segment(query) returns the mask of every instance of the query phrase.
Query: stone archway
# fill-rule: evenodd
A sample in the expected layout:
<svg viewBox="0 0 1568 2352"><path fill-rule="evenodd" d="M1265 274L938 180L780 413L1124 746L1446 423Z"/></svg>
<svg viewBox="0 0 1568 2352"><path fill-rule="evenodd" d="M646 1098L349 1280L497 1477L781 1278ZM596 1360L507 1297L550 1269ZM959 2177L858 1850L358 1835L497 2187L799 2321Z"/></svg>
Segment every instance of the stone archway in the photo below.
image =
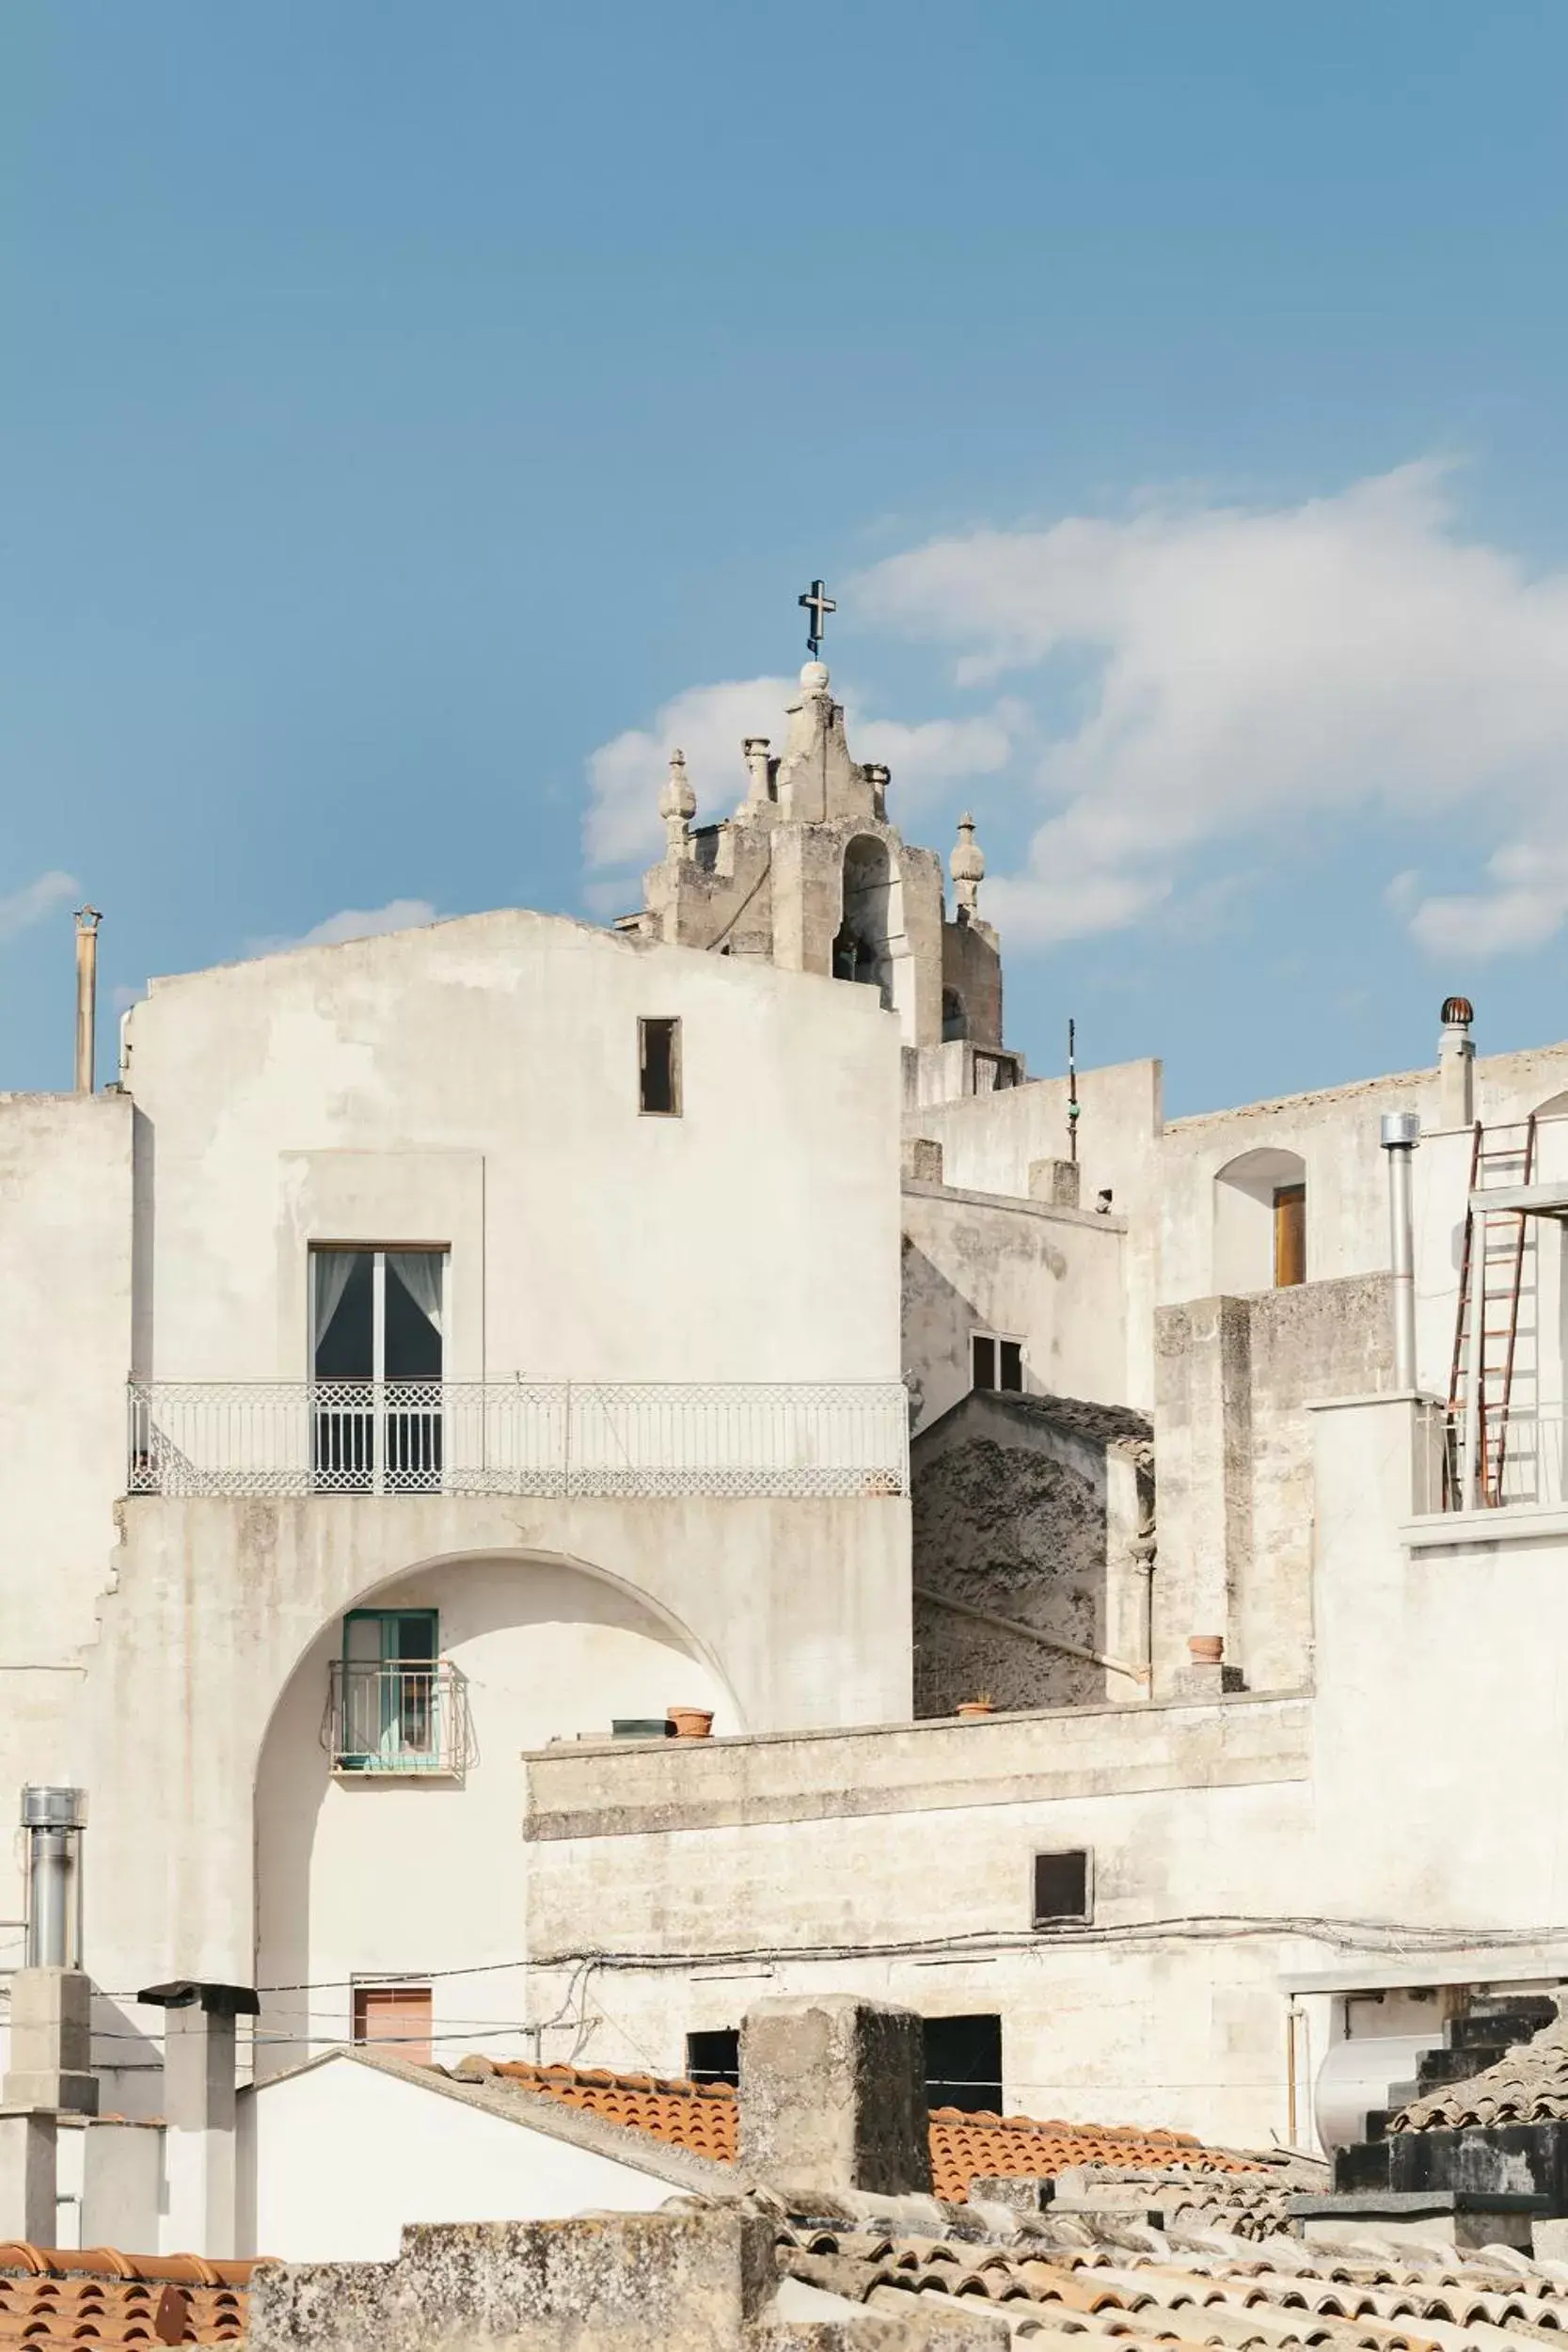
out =
<svg viewBox="0 0 1568 2352"><path fill-rule="evenodd" d="M257 1982L262 1991L261 2073L274 2074L354 2031L355 1986L428 1990L436 2056L450 2062L472 2046L498 2055L529 2056L523 1931L525 1751L560 1740L610 1737L615 1721L660 1721L672 1704L712 1709L718 1731L739 1728L733 1700L715 1671L666 1614L617 1581L557 1556L485 1553L416 1566L361 1597L362 1611L436 1613L445 1690L467 1715L460 1771L336 1770L323 1736L344 1619L332 1618L300 1658L275 1708L259 1756L255 1791Z"/></svg>

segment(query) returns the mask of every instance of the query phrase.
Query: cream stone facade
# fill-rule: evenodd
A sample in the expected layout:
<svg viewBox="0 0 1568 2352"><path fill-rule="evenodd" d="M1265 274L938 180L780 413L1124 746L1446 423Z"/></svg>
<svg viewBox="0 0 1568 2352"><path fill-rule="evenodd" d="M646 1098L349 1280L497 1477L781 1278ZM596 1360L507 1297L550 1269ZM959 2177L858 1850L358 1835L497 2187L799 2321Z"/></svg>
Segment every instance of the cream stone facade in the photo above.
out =
<svg viewBox="0 0 1568 2352"><path fill-rule="evenodd" d="M1405 2038L1465 1986L1568 1980L1557 1784L1566 1734L1555 1660L1568 1640L1561 1214L1568 1211L1568 1045L1474 1061L1468 1008L1449 1007L1434 1069L1167 1122L1157 1060L1036 1081L1005 1041L1000 940L980 913L985 859L961 816L949 876L889 819L895 779L853 761L825 667L810 664L782 754L748 739L736 816L694 832L696 787L677 755L660 799L667 852L614 930L512 911L157 981L128 1020L117 1083L96 1095L0 1098L0 1778L87 1789L85 1945L103 2107L160 2113L164 2014L135 1994L180 1981L260 1991L241 2061L263 2084L350 2038L677 2072L764 1993L854 1990L994 2030L995 2083L1013 2110L1187 2127L1232 2143L1311 2138L1314 2077L1334 2044L1380 2017ZM1385 1113L1413 1113L1414 1378L1402 1365ZM952 1703L993 1669L1008 1710L975 1720L916 1711ZM1510 1329L1478 1390L1475 1328ZM281 2090L267 2113L309 2116L310 2092ZM662 1737L675 1708L712 1736Z"/></svg>

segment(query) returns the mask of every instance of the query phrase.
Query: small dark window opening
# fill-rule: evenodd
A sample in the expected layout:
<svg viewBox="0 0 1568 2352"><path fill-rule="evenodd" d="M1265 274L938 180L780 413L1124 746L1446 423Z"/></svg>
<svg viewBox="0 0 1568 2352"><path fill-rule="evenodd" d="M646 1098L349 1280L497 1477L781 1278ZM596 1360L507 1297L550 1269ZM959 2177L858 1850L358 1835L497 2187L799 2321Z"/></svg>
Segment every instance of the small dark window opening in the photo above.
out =
<svg viewBox="0 0 1568 2352"><path fill-rule="evenodd" d="M686 2071L689 2079L700 2084L719 2083L739 2088L739 2028L725 2028L687 2033L686 2042Z"/></svg>
<svg viewBox="0 0 1568 2352"><path fill-rule="evenodd" d="M679 1116L681 1111L680 1086L680 1024L677 1019L647 1018L639 1020L640 1111L646 1116Z"/></svg>
<svg viewBox="0 0 1568 2352"><path fill-rule="evenodd" d="M963 1041L968 1035L968 1017L962 997L957 990L947 989L942 992L942 1041Z"/></svg>
<svg viewBox="0 0 1568 2352"><path fill-rule="evenodd" d="M1084 1849L1037 1853L1034 1859L1033 1925L1037 1928L1056 1924L1087 1924L1091 1914L1088 1852Z"/></svg>
<svg viewBox="0 0 1568 2352"><path fill-rule="evenodd" d="M924 2031L927 2106L933 2109L945 2106L970 2113L984 2111L1001 2114L1003 2100L1002 2026L999 2014L973 2014L925 2019Z"/></svg>
<svg viewBox="0 0 1568 2352"><path fill-rule="evenodd" d="M972 1339L972 1385L975 1390L1022 1393L1024 1388L1022 1342L976 1334Z"/></svg>

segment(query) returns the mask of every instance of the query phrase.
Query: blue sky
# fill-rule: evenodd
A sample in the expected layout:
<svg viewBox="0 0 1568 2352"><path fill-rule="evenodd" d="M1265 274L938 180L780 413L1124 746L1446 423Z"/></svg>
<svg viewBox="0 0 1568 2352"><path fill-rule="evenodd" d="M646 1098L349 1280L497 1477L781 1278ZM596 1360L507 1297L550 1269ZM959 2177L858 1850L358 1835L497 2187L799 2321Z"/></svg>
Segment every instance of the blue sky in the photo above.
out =
<svg viewBox="0 0 1568 2352"><path fill-rule="evenodd" d="M991 865L981 904L1005 927L1012 1040L1051 1071L1072 1012L1085 1060L1163 1054L1173 1111L1284 1091L1428 1059L1444 993L1474 994L1482 1052L1561 1035L1568 867L1568 496L1561 412L1568 347L1568 13L1553 1L1319 0L1319 6L847 0L821 12L727 6L321 0L36 0L0 14L0 1088L69 1082L72 902L95 900L109 991L401 907L456 914L507 901L590 914L632 902L667 744L680 728L705 817L740 798L739 733L769 730L802 649L795 595L818 571L840 596L829 651L861 755L891 759L895 818L944 850L968 803Z"/></svg>

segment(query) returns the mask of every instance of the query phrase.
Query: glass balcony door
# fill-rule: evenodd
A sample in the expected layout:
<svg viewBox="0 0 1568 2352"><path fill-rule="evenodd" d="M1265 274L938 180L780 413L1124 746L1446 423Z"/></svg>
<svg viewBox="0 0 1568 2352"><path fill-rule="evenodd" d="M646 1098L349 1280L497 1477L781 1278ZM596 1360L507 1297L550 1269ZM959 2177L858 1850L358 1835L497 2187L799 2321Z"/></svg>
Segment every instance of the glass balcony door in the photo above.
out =
<svg viewBox="0 0 1568 2352"><path fill-rule="evenodd" d="M437 1249L365 1248L315 1248L310 1252L314 1482L319 1492L436 1492L441 1487L443 1334L447 1252Z"/></svg>

